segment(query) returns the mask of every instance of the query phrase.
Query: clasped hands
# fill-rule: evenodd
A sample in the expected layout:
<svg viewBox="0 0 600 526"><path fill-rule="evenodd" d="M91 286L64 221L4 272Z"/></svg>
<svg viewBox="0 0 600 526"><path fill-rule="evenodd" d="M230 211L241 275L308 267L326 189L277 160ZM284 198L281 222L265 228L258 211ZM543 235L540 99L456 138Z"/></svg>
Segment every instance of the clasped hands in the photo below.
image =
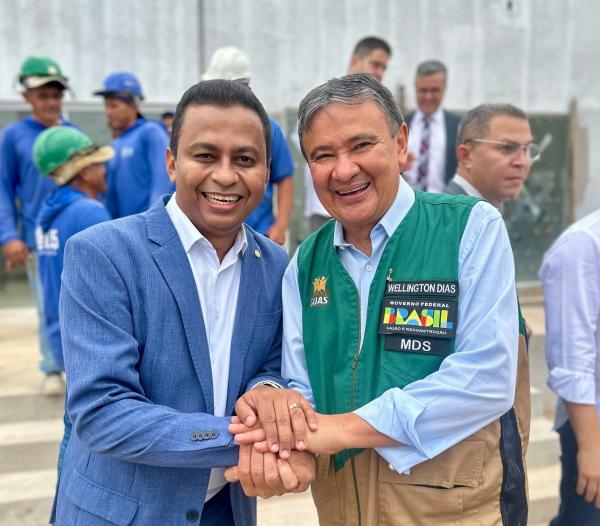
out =
<svg viewBox="0 0 600 526"><path fill-rule="evenodd" d="M238 465L226 469L225 476L229 482L240 482L246 495L266 498L290 492L304 492L315 478L316 460L314 453L335 452L323 443L323 433L317 433L318 428L331 428L326 415L318 415L307 400L298 391L260 386L249 391L236 402L235 414L228 429L235 437L235 441L240 445Z"/></svg>

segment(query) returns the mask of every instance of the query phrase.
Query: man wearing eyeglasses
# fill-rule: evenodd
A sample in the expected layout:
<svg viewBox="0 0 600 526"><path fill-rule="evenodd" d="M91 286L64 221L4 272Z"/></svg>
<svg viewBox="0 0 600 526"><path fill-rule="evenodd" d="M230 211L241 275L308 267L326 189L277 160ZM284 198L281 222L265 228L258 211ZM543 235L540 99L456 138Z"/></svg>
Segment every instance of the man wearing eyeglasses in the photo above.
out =
<svg viewBox="0 0 600 526"><path fill-rule="evenodd" d="M444 193L463 194L483 198L499 209L505 201L516 198L519 194L533 162L539 158L540 148L534 144L527 116L521 109L509 104L483 104L469 111L463 119L459 127L457 153L458 165L456 173L447 186Z"/></svg>

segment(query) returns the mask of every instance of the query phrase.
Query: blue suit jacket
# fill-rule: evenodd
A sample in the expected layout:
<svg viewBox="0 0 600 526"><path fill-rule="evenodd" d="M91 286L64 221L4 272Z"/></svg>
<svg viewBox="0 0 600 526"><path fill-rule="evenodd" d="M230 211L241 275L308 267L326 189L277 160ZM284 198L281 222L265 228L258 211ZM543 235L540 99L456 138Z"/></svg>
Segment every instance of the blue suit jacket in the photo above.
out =
<svg viewBox="0 0 600 526"><path fill-rule="evenodd" d="M188 518L201 514L211 468L237 464L238 449L227 429L229 417L213 417L213 395L210 359L200 304L191 268L178 236L164 206L169 198L164 198L145 213L98 225L72 237L66 245L60 312L68 387L68 412L74 426L60 478L56 515L56 525L190 525ZM259 381L270 380L282 383L280 372L281 342L281 282L288 256L277 244L247 229L248 246L243 256L238 304L231 306L230 315L237 317L232 341L227 406L227 414L232 414L235 400ZM255 500L244 496L238 483L231 486L231 499L236 525L252 525L256 523Z"/></svg>

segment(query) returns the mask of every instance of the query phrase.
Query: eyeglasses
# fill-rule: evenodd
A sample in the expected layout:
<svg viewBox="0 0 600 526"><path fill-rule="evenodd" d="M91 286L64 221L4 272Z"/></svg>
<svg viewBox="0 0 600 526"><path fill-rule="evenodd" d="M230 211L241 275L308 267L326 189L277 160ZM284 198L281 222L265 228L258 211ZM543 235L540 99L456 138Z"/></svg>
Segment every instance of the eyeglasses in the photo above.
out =
<svg viewBox="0 0 600 526"><path fill-rule="evenodd" d="M541 148L536 144L532 143L525 145L515 142L509 141L505 142L501 141L482 139L471 139L466 142L472 142L493 144L498 146L498 151L508 157L515 157L519 154L522 154L527 157L533 162L539 159L541 154Z"/></svg>

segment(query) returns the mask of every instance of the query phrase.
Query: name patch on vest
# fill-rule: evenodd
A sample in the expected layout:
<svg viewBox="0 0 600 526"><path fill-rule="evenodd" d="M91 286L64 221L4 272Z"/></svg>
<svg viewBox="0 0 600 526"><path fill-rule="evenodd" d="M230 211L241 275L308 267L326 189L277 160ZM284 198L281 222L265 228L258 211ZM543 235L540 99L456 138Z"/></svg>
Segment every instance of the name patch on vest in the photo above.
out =
<svg viewBox="0 0 600 526"><path fill-rule="evenodd" d="M329 304L330 299L329 292L327 288L327 284L328 276L317 276L312 282L313 290L310 302L310 307L323 307Z"/></svg>
<svg viewBox="0 0 600 526"><path fill-rule="evenodd" d="M458 303L458 282L429 281L417 282L401 282L387 281L383 301L378 334L385 335L385 348L389 350L436 354L448 354L450 350L449 340L455 338Z"/></svg>

